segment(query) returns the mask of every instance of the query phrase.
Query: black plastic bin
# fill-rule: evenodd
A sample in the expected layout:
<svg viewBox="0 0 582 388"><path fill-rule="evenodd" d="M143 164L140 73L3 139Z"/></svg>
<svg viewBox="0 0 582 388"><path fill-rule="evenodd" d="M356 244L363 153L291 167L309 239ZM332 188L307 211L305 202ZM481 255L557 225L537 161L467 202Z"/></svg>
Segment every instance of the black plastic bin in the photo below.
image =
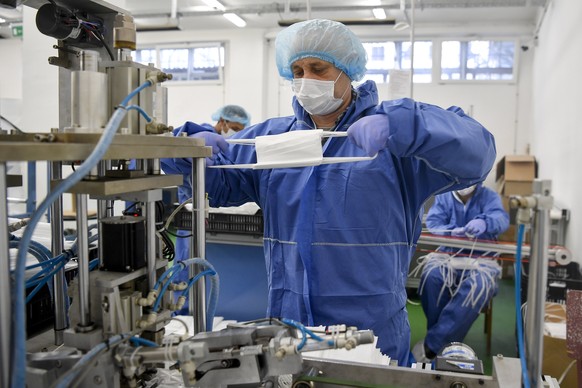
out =
<svg viewBox="0 0 582 388"><path fill-rule="evenodd" d="M209 213L209 217L207 220L206 231L210 233L226 233L252 235L263 235L264 226L262 212L258 211L255 215L232 214L218 213ZM183 230L191 230L192 226L192 212L182 208L176 215L173 221L174 226L178 229Z"/></svg>

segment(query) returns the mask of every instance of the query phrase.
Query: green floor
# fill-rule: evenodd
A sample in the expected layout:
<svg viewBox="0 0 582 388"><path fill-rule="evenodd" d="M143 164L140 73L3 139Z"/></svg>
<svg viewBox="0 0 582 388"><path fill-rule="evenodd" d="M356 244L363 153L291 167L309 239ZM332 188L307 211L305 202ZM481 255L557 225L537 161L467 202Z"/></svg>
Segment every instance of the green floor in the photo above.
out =
<svg viewBox="0 0 582 388"><path fill-rule="evenodd" d="M472 348L483 362L486 375L491 375L492 357L494 355L501 354L508 357L516 357L515 320L514 286L513 279L502 279L499 283L499 290L493 301L493 314L491 352L490 356L486 356L486 335L484 332L484 313L477 319L463 342ZM426 319L422 310L419 298L411 295L411 302L407 306L411 329L411 346L424 337L426 332Z"/></svg>

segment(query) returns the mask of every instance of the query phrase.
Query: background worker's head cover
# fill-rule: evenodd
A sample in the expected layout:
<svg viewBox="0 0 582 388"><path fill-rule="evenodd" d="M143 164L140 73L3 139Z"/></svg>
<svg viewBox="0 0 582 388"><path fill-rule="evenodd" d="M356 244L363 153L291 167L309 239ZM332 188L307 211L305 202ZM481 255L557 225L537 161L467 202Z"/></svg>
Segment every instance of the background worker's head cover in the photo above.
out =
<svg viewBox="0 0 582 388"><path fill-rule="evenodd" d="M250 122L250 115L245 109L240 106L236 105L225 105L217 110L211 117L213 121L218 121L222 118L226 121L239 123L246 127Z"/></svg>
<svg viewBox="0 0 582 388"><path fill-rule="evenodd" d="M362 79L366 72L367 55L362 43L350 29L341 23L323 19L315 19L294 24L279 33L276 39L276 62L280 76L289 80L293 79L292 65L295 61L305 58L317 58L329 62L342 71L353 81L358 81Z"/></svg>

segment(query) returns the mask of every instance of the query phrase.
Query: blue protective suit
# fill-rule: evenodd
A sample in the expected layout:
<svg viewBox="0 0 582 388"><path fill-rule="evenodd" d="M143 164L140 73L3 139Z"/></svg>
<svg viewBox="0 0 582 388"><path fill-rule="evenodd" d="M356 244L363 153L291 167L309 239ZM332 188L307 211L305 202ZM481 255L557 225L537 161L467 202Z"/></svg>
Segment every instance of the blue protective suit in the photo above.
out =
<svg viewBox="0 0 582 388"><path fill-rule="evenodd" d="M436 355L443 346L451 342L462 342L474 322L478 317L482 309L497 292L497 279L500 274L500 267L492 260L480 259L470 268L456 268L450 261L430 262L434 259L428 259L421 276L421 303L427 319L427 332L424 343ZM434 234L448 234L442 231L463 227L470 221L477 218L485 219L487 227L485 232L477 238L488 240L497 240L498 234L503 233L509 227L509 216L503 208L499 194L478 184L473 195L465 205L450 192L436 196L434 204L428 212L426 223L429 230L435 230ZM440 251L452 253L459 250L454 248L440 247ZM462 254L470 254L466 249Z"/></svg>
<svg viewBox="0 0 582 388"><path fill-rule="evenodd" d="M368 81L356 89L354 100L340 119L335 130L344 131L360 117L376 114L389 115L390 124L388 144L374 160L354 163L321 165L312 167L254 170L248 169L207 169L206 186L211 206L233 206L254 200L261 207L264 217L264 247L269 288L267 316L290 318L309 325L326 325L343 323L363 329L372 329L379 338L378 344L382 352L406 365L409 352L410 332L406 308L405 286L410 260L420 234L423 202L433 194L467 186L484 179L495 160L494 137L459 108L453 107L448 110L407 99L379 103L375 82ZM233 138L253 138L260 135L271 135L298 130L309 130L315 127L309 115L293 98L294 116L270 119L236 134ZM229 153L216 156L215 164L239 164L256 163L255 147L230 144ZM364 152L347 138L330 138L324 145L324 156L364 156ZM189 167L181 158L163 163L165 172L190 173Z"/></svg>

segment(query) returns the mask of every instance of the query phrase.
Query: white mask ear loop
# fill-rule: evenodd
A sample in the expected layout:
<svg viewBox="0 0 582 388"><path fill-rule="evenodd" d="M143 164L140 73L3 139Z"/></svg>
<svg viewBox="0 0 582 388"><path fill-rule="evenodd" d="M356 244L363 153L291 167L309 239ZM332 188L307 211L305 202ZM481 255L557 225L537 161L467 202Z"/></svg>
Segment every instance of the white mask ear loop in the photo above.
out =
<svg viewBox="0 0 582 388"><path fill-rule="evenodd" d="M343 100L344 97L347 92L347 91L351 89L351 81L346 88L344 92L340 98L341 99ZM338 76L334 82L334 91L335 89L335 85L341 76L343 72L344 71L340 71L339 75Z"/></svg>

